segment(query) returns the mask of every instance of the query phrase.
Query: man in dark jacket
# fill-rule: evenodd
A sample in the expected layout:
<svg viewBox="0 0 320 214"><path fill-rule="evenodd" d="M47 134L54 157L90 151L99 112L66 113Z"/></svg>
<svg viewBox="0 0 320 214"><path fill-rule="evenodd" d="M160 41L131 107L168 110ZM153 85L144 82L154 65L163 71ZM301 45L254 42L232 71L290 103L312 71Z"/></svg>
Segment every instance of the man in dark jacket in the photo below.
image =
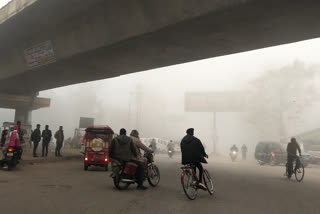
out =
<svg viewBox="0 0 320 214"><path fill-rule="evenodd" d="M182 139L180 146L181 146L182 158L182 163L183 165L188 164L192 164L196 166L199 170L199 178L198 183L199 187L205 189L206 187L202 184L203 168L201 163L207 163L205 157L208 158L208 155L207 155L201 142L198 138L194 137L194 128L190 128L186 131L187 135Z"/></svg>
<svg viewBox="0 0 320 214"><path fill-rule="evenodd" d="M121 162L133 162L137 164L136 175L138 185L137 188L143 190L147 189L147 187L143 186L144 168L140 162L132 159L137 159L137 151L131 138L127 136L126 135L126 131L123 127L120 131L120 135L112 140L109 149L109 157L113 159L117 160Z"/></svg>
<svg viewBox="0 0 320 214"><path fill-rule="evenodd" d="M41 141L41 137L40 124L37 124L37 128L32 132L31 137L31 141L33 141L33 146L34 144L33 151L33 157L37 157L37 156L36 152L40 141Z"/></svg>
<svg viewBox="0 0 320 214"><path fill-rule="evenodd" d="M50 129L49 131L49 127L47 124L45 127L45 130L43 130L42 135L43 140L42 141L42 157L47 157L48 151L48 147L52 137L52 133Z"/></svg>
<svg viewBox="0 0 320 214"><path fill-rule="evenodd" d="M63 128L64 127L60 126L58 131L56 132L54 136L56 140L56 145L55 156L57 157L61 157L61 152L60 152L63 145L64 137Z"/></svg>
<svg viewBox="0 0 320 214"><path fill-rule="evenodd" d="M301 151L300 147L295 138L291 138L291 142L288 143L287 148L287 164L288 169L289 177L291 177L293 172L293 161L296 160L296 164L299 165L300 163L299 158L297 158L297 151L299 152L299 156L301 156Z"/></svg>

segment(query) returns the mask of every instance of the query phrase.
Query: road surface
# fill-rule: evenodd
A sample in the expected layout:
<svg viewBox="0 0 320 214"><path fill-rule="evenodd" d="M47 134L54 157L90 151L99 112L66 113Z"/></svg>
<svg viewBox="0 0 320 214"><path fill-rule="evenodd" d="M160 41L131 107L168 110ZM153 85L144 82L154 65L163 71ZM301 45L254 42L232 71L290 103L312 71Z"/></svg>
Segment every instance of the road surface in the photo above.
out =
<svg viewBox="0 0 320 214"><path fill-rule="evenodd" d="M206 192L201 191L195 201L189 201L185 196L180 184L180 165L178 156L173 159L157 156L156 160L161 172L161 178L160 185L155 188L150 187L147 191L136 190L134 185L125 191L119 191L114 188L112 181L109 177L110 172L106 172L98 168L92 168L88 171L84 171L81 160L69 160L61 162L51 163L28 164L19 166L17 170L9 172L4 170L0 170L0 207L1 213L45 214L75 214L130 213L162 213L185 213L208 213L231 214L236 213L255 214L264 213L268 214L273 213L307 214L320 213L319 197L320 191L320 168L307 168L305 178L302 183L286 179L283 175L284 171L283 167L259 166L253 161L238 161L233 163L227 159L211 159L206 167L213 176L216 187L216 194L213 198Z"/></svg>

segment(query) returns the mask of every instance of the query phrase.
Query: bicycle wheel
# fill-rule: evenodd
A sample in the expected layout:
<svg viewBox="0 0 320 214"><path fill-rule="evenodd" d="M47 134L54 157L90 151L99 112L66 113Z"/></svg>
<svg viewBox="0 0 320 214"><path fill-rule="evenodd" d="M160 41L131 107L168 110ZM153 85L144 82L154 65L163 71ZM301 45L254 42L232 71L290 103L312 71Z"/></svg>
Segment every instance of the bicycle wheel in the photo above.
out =
<svg viewBox="0 0 320 214"><path fill-rule="evenodd" d="M188 199L193 200L195 200L197 196L197 188L196 183L197 183L194 179L192 175L189 171L183 171L181 175L181 182L184 192Z"/></svg>
<svg viewBox="0 0 320 214"><path fill-rule="evenodd" d="M203 177L204 183L210 195L213 195L214 193L214 187L213 182L209 173L205 168L204 170Z"/></svg>
<svg viewBox="0 0 320 214"><path fill-rule="evenodd" d="M304 167L302 163L300 163L298 167L295 167L294 174L295 172L295 177L298 182L301 182L303 180L304 176Z"/></svg>

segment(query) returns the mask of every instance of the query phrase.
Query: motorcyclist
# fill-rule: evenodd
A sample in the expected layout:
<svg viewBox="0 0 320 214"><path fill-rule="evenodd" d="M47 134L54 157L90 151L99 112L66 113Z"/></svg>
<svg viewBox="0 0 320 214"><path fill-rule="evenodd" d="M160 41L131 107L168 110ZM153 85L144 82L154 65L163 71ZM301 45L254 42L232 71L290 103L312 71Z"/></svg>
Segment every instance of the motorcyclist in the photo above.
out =
<svg viewBox="0 0 320 214"><path fill-rule="evenodd" d="M190 128L186 131L187 135L182 139L180 146L181 146L182 158L182 163L183 165L188 164L192 164L196 166L196 169L197 167L199 171L198 184L199 188L206 189L205 185L202 182L203 172L203 168L201 163L207 163L205 157L208 158L208 155L207 155L201 142L198 138L194 137L194 128Z"/></svg>
<svg viewBox="0 0 320 214"><path fill-rule="evenodd" d="M297 151L299 152L299 156L301 156L301 149L295 138L291 138L291 142L288 143L287 148L287 164L289 177L291 177L293 172L293 163L295 159L298 166L300 163L300 161L298 157L297 156Z"/></svg>
<svg viewBox="0 0 320 214"><path fill-rule="evenodd" d="M244 143L242 147L241 146L242 155L242 159L245 160L246 160L247 153L247 149L248 150L246 145Z"/></svg>
<svg viewBox="0 0 320 214"><path fill-rule="evenodd" d="M140 150L141 149L146 152L150 153L154 152L151 149L146 146L140 141L139 132L136 130L132 130L130 134L130 137L132 141L133 142L137 152L137 160L142 161L142 156Z"/></svg>
<svg viewBox="0 0 320 214"><path fill-rule="evenodd" d="M154 152L151 149L146 146L140 141L139 132L136 130L132 130L130 134L130 137L136 149L137 155L137 156L135 159L133 156L133 159L138 166L136 175L138 182L138 186L140 185L139 189L146 189L148 188L143 186L144 176L145 167L144 166L142 157L140 149L141 149L146 152L150 153Z"/></svg>
<svg viewBox="0 0 320 214"><path fill-rule="evenodd" d="M120 131L120 135L119 135L111 141L110 147L109 150L109 154L110 158L120 161L128 162L129 161L132 159L132 156L137 156L136 150L131 139L127 136L126 135L126 131L123 127Z"/></svg>
<svg viewBox="0 0 320 214"><path fill-rule="evenodd" d="M167 150L169 151L169 150L173 152L174 152L174 144L172 140L171 139L167 146Z"/></svg>
<svg viewBox="0 0 320 214"><path fill-rule="evenodd" d="M234 144L230 149L231 152L236 151L234 152L238 152L239 151L236 145Z"/></svg>
<svg viewBox="0 0 320 214"><path fill-rule="evenodd" d="M18 132L19 132L19 127L16 125L15 125L12 132L11 131L8 147L10 147L15 148L18 154L18 159L21 159L21 150L22 150Z"/></svg>
<svg viewBox="0 0 320 214"><path fill-rule="evenodd" d="M111 142L109 150L109 157L113 160L119 161L123 164L126 162L133 162L137 164L138 166L136 170L137 182L138 184L137 189L145 190L147 188L143 186L143 172L144 174L143 168L140 163L137 159L138 156L136 147L135 146L132 139L130 137L126 136L126 130L123 128L119 131L120 135L113 139Z"/></svg>

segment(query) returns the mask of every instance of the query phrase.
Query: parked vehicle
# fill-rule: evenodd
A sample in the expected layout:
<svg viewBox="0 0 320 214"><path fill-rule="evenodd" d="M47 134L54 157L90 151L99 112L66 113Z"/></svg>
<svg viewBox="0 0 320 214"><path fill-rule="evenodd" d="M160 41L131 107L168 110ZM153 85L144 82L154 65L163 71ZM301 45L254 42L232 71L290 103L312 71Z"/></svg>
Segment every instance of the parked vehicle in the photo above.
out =
<svg viewBox="0 0 320 214"><path fill-rule="evenodd" d="M6 148L7 147L2 147L0 150L1 153L0 158L1 156L0 162L0 166L3 167L7 167L8 171L9 170L15 169L19 162L18 152L14 147L10 147Z"/></svg>
<svg viewBox="0 0 320 214"><path fill-rule="evenodd" d="M113 168L112 167L113 172L110 177L112 177L114 182L115 187L120 190L123 190L128 188L130 184L133 184L137 182L135 175L136 170L137 166L135 163L131 162L122 163L116 160L112 160ZM154 163L154 157L152 153L145 153L144 156L145 175L144 177L148 180L149 184L153 187L157 186L160 180L160 172L158 168Z"/></svg>
<svg viewBox="0 0 320 214"><path fill-rule="evenodd" d="M85 134L83 140L85 148L84 153L84 170L88 170L89 165L90 166L100 166L105 168L105 171L108 171L109 159L108 155L109 153L109 145L112 139L113 135L113 131L110 127L106 126L91 126L93 127L89 127L85 130Z"/></svg>
<svg viewBox="0 0 320 214"><path fill-rule="evenodd" d="M286 147L287 149L287 144L281 144L277 142L267 141L263 142L259 142L256 146L255 153L255 158L258 162L261 165L268 164L273 166L276 165L285 165L287 161L287 154ZM306 168L309 163L310 163L310 155L307 153L303 152L302 154L301 161Z"/></svg>

